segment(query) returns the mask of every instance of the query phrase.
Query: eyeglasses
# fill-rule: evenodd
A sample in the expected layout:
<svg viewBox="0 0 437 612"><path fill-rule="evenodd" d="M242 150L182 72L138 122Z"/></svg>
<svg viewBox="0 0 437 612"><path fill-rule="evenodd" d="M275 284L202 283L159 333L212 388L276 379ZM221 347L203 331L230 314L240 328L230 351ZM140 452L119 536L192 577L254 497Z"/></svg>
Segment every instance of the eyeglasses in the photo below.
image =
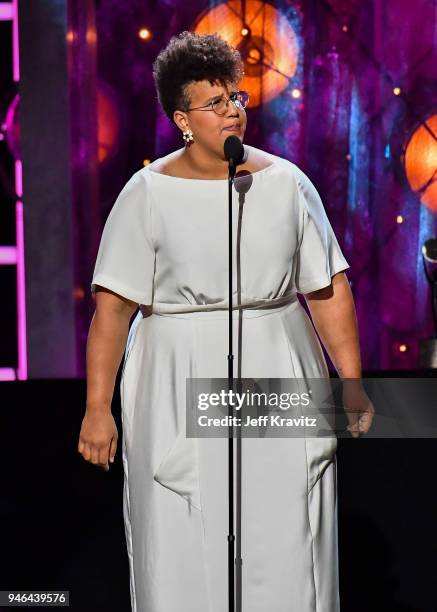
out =
<svg viewBox="0 0 437 612"><path fill-rule="evenodd" d="M236 92L232 92L228 99L225 95L218 96L212 100L209 104L198 107L186 109L186 112L196 110L201 110L208 111L213 110L218 115L223 116L227 111L229 102L232 102L236 108L243 109L247 107L249 100L249 94L245 91L238 91Z"/></svg>

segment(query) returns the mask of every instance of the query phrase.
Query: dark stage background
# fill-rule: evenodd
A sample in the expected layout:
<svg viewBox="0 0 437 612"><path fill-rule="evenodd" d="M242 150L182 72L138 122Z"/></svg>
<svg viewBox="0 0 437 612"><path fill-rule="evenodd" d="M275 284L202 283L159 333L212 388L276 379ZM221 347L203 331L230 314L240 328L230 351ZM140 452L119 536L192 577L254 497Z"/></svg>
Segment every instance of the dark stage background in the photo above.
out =
<svg viewBox="0 0 437 612"><path fill-rule="evenodd" d="M86 390L83 381L61 380L54 381L3 382L1 424L3 434L0 449L0 486L2 492L0 510L1 553L0 562L0 589L54 589L70 591L70 608L78 612L130 612L128 564L124 535L122 508L123 479L120 438L115 462L108 473L83 461L76 449ZM437 537L436 522L437 490L435 486L435 439L349 439L339 438L337 453L341 611L347 612L437 612L435 573L437 565ZM118 429L121 434L119 395L117 391L113 407Z"/></svg>

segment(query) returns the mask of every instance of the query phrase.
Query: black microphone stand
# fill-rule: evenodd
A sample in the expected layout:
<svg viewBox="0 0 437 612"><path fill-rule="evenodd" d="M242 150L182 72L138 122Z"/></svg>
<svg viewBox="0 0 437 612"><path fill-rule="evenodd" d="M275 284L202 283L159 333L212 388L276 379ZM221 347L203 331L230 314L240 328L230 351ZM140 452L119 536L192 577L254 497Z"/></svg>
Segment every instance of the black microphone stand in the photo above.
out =
<svg viewBox="0 0 437 612"><path fill-rule="evenodd" d="M234 499L233 490L234 486L233 469L233 433L234 429L233 422L234 415L233 404L229 400L228 411L229 422L228 453L228 471L229 493L229 517L228 540L228 608L229 612L235 612L234 565L234 518L233 513ZM233 215L232 204L232 188L236 170L236 165L231 157L229 163L228 188L228 225L229 229L228 248L229 272L229 309L228 313L229 335L228 372L228 389L230 393L233 389L233 313L233 273L232 269L233 255L233 244L232 219ZM227 397L231 398L231 392Z"/></svg>
<svg viewBox="0 0 437 612"><path fill-rule="evenodd" d="M237 461L236 465L237 473L237 519L236 540L237 554L235 558L234 541L235 543L234 528L234 456L233 449L234 427L234 411L232 402L229 402L228 414L229 418L229 449L228 453L229 487L229 523L228 546L228 574L229 596L229 612L241 612L242 606L242 569L241 546L241 431L237 426ZM229 160L228 191L229 229L229 318L228 388L229 392L233 390L233 311L233 277L232 264L233 260L232 227L232 191L236 170L236 164L231 156ZM241 392L241 379L238 375L237 384L237 392Z"/></svg>
<svg viewBox="0 0 437 612"><path fill-rule="evenodd" d="M228 378L228 395L229 399L228 412L229 423L228 430L229 442L228 459L229 498L228 566L228 604L229 612L241 612L241 539L240 533L241 529L241 431L237 430L239 434L237 441L237 559L234 558L234 544L235 540L234 529L234 460L233 449L234 427L234 411L231 399L233 388L233 286L233 272L232 268L233 258L233 241L232 220L233 216L232 203L232 191L237 165L244 162L244 148L237 136L231 135L226 140L224 144L224 154L229 163L228 182L228 206L229 248L228 252L229 264L229 310L228 315L229 327ZM237 383L237 390L241 389L240 372ZM237 592L235 595L235 578L237 578ZM236 573L234 569L234 561L236 566Z"/></svg>

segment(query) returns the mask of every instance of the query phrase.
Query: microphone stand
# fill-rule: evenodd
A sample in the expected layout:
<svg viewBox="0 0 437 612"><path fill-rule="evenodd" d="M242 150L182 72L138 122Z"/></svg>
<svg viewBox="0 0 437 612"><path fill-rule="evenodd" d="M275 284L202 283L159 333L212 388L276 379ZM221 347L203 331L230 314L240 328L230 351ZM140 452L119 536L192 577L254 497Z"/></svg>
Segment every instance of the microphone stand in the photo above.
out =
<svg viewBox="0 0 437 612"><path fill-rule="evenodd" d="M229 400L228 410L229 422L228 453L229 513L228 544L228 608L229 612L235 612L234 601L235 603L234 580L234 522L233 509L234 499L233 490L234 486L233 471L233 421L234 415L233 404ZM229 332L228 375L228 390L232 392L233 386L233 317L232 313L233 301L233 284L232 261L233 263L232 222L233 213L232 206L232 190L236 169L235 163L231 157L229 163L228 188L228 249L229 271L229 305L228 318ZM229 392L229 399L231 395Z"/></svg>
<svg viewBox="0 0 437 612"><path fill-rule="evenodd" d="M232 402L229 402L228 412L229 418L228 438L229 447L228 451L229 511L228 556L228 604L229 612L241 612L242 607L241 596L242 563L241 552L241 433L237 428L237 537L236 543L237 547L237 558L234 557L234 544L235 540L234 529L234 455L233 450L234 424L234 411ZM233 260L232 225L233 212L232 207L232 189L236 171L236 164L231 157L229 160L228 193L229 239L229 250L228 254L229 260L229 342L228 365L228 390L233 391L233 298L233 282L232 264ZM237 391L241 391L241 378L237 379ZM237 588L235 593L235 579ZM234 572L234 562L236 567Z"/></svg>

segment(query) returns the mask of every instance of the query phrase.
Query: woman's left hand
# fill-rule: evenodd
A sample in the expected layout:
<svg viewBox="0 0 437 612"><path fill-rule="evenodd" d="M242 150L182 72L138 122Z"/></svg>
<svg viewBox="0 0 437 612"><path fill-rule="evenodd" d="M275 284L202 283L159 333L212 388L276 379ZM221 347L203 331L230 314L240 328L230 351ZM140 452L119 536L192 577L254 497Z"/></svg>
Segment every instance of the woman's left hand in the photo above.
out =
<svg viewBox="0 0 437 612"><path fill-rule="evenodd" d="M368 432L371 426L375 412L374 407L364 388L360 379L342 379L343 389L342 396L344 410L349 423L347 429L355 439L363 434Z"/></svg>

